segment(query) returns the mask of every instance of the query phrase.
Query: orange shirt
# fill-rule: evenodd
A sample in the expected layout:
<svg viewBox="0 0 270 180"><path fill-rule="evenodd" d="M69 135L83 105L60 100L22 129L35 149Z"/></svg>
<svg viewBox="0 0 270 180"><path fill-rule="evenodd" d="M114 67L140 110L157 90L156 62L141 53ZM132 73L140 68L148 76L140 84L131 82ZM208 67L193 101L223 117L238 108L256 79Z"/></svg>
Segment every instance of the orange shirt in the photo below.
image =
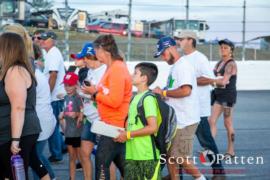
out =
<svg viewBox="0 0 270 180"><path fill-rule="evenodd" d="M126 64L121 61L117 60L113 62L113 63L105 73L102 78L98 86L98 92L96 98L98 110L101 120L108 124L110 124L119 127L124 127L124 123L126 118L128 114L129 104L131 99L132 93L132 81Z"/></svg>

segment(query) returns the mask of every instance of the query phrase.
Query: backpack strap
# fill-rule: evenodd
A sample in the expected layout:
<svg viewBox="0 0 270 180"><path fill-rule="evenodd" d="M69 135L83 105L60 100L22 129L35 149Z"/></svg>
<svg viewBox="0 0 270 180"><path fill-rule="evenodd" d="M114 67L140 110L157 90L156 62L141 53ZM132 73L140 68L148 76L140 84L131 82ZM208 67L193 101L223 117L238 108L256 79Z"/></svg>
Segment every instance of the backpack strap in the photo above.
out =
<svg viewBox="0 0 270 180"><path fill-rule="evenodd" d="M137 106L137 111L138 113L135 118L135 123L137 124L140 119L141 121L144 127L145 126L148 124L145 115L144 105L144 101L146 97L151 96L155 98L156 98L156 95L150 91L147 92L143 95L139 101L138 105ZM153 151L154 159L157 160L156 149L155 141L154 137L155 138L153 134L151 136L152 147Z"/></svg>

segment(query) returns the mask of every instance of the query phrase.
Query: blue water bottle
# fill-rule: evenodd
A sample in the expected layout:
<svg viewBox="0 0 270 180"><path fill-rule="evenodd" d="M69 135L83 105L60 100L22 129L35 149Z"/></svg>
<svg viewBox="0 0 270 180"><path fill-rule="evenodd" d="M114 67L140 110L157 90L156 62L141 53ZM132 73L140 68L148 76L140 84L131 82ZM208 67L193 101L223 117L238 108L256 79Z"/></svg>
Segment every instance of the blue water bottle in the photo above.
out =
<svg viewBox="0 0 270 180"><path fill-rule="evenodd" d="M23 160L21 156L19 155L12 155L11 160L12 171L13 175L13 179L16 180L23 180L27 179L25 177L25 172Z"/></svg>

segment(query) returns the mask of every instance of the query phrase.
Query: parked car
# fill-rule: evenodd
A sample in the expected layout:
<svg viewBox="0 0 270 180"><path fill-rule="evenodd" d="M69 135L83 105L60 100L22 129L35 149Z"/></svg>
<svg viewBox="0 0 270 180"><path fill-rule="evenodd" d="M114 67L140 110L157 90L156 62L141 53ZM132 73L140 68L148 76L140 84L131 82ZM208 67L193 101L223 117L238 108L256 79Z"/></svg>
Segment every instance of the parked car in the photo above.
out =
<svg viewBox="0 0 270 180"><path fill-rule="evenodd" d="M127 34L127 30L128 26L127 24L111 23L104 23L100 25L97 29L98 33L112 34L115 35L126 36Z"/></svg>
<svg viewBox="0 0 270 180"><path fill-rule="evenodd" d="M137 37L143 37L143 32L141 31L137 31L133 30L132 32L132 36Z"/></svg>
<svg viewBox="0 0 270 180"><path fill-rule="evenodd" d="M103 24L105 23L101 21L96 21L86 26L86 31L90 32L91 33L98 33L98 28Z"/></svg>
<svg viewBox="0 0 270 180"><path fill-rule="evenodd" d="M128 24L114 23L109 22L95 21L95 22L90 24L86 26L86 31L90 32L91 33L101 33L117 35L123 36L127 36L128 34ZM142 37L143 36L143 32L141 31L132 31L132 36L138 37Z"/></svg>
<svg viewBox="0 0 270 180"><path fill-rule="evenodd" d="M26 25L29 26L41 28L47 28L48 26L48 18L44 15L36 15L38 16L31 15L29 19L27 20L26 21Z"/></svg>

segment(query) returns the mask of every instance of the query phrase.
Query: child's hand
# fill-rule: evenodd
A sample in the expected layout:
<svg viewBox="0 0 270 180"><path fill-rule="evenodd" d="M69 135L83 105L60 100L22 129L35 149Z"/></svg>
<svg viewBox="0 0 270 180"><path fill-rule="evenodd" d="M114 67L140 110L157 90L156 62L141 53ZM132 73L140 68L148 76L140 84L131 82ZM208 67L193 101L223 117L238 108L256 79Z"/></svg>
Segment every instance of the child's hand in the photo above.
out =
<svg viewBox="0 0 270 180"><path fill-rule="evenodd" d="M78 118L77 121L77 128L80 128L82 124L82 120L81 122Z"/></svg>
<svg viewBox="0 0 270 180"><path fill-rule="evenodd" d="M124 131L119 130L120 133L118 137L113 140L116 142L118 142L123 143L127 141L127 133L128 132Z"/></svg>
<svg viewBox="0 0 270 180"><path fill-rule="evenodd" d="M83 115L81 112L78 116L77 121L77 128L80 128L82 124L83 120Z"/></svg>

